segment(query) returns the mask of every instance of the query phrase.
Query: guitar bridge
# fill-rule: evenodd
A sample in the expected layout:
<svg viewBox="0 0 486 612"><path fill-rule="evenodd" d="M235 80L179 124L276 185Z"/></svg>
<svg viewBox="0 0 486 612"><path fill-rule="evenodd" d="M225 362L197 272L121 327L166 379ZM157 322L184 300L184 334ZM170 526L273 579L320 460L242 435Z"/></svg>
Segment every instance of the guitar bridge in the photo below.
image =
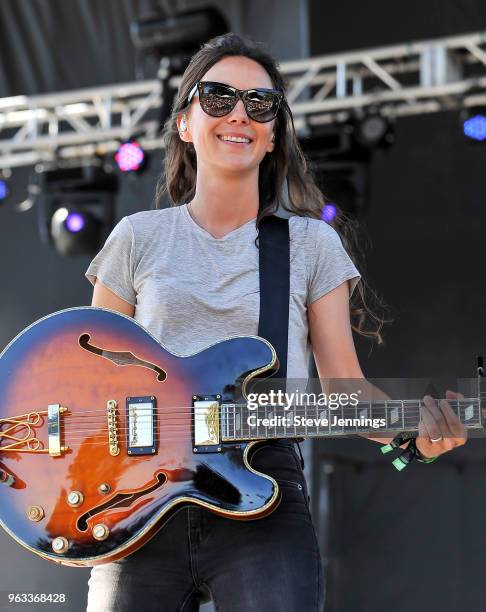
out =
<svg viewBox="0 0 486 612"><path fill-rule="evenodd" d="M107 403L108 434L109 447L109 451L110 455L114 456L118 455L120 451L118 441L118 431L117 404L115 400L109 400Z"/></svg>
<svg viewBox="0 0 486 612"><path fill-rule="evenodd" d="M206 453L221 452L220 421L220 411L221 395L200 396L195 395L192 397L193 413L192 417L193 419L193 451L196 453Z"/></svg>

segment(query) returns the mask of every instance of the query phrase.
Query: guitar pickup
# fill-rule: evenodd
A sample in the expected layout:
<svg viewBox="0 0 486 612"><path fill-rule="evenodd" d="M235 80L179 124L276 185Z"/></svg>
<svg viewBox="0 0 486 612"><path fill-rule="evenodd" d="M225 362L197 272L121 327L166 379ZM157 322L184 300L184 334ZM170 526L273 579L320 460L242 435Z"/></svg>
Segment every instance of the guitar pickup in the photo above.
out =
<svg viewBox="0 0 486 612"><path fill-rule="evenodd" d="M140 397L128 397L126 400L126 420L127 424L126 433L127 453L130 455L151 455L156 453L156 437L155 433L156 415L156 401L154 396L142 396Z"/></svg>
<svg viewBox="0 0 486 612"><path fill-rule="evenodd" d="M204 453L221 452L220 421L220 412L221 394L206 396L198 396L194 395L192 398L193 410L193 451L196 453Z"/></svg>

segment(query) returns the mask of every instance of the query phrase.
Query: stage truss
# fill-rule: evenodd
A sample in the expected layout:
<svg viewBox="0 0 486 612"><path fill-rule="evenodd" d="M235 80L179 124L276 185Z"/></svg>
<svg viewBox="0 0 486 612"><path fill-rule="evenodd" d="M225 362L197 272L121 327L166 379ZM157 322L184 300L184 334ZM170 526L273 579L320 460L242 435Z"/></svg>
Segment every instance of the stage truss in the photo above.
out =
<svg viewBox="0 0 486 612"><path fill-rule="evenodd" d="M363 113L372 108L389 117L394 117L459 109L486 102L486 33L473 33L465 35L318 57L282 63L281 69L288 82L288 98L298 133L307 134L317 125L344 123L352 114ZM0 169L42 163L56 164L59 160L81 160L115 151L121 140L136 136L146 150L161 148L160 125L160 110L164 93L161 79L135 82L35 96L19 96L0 99ZM169 79L169 88L177 88L181 77Z"/></svg>

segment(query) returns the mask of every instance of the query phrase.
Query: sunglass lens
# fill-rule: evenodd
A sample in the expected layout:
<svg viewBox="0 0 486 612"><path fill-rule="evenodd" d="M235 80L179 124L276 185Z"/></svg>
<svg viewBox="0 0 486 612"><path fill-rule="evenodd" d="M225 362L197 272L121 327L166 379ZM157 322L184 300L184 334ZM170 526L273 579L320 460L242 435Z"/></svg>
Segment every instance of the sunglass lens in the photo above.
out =
<svg viewBox="0 0 486 612"><path fill-rule="evenodd" d="M266 122L271 120L276 116L279 106L279 97L274 93L254 90L249 92L246 98L246 109L248 116L258 122Z"/></svg>
<svg viewBox="0 0 486 612"><path fill-rule="evenodd" d="M236 103L236 97L232 91L222 85L212 84L207 83L203 85L200 95L200 102L201 106L206 113L212 116L219 117L228 114L234 107Z"/></svg>

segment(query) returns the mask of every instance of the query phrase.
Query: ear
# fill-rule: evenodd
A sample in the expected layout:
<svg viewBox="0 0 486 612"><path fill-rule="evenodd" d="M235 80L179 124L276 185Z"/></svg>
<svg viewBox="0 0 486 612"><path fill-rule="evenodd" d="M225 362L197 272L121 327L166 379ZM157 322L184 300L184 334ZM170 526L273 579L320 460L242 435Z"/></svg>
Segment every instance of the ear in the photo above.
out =
<svg viewBox="0 0 486 612"><path fill-rule="evenodd" d="M275 147L275 134L273 131L272 135L271 140L268 145L266 151L269 153L273 152L273 151Z"/></svg>
<svg viewBox="0 0 486 612"><path fill-rule="evenodd" d="M188 120L187 113L179 113L176 120L178 132L181 139L185 142L191 142Z"/></svg>

